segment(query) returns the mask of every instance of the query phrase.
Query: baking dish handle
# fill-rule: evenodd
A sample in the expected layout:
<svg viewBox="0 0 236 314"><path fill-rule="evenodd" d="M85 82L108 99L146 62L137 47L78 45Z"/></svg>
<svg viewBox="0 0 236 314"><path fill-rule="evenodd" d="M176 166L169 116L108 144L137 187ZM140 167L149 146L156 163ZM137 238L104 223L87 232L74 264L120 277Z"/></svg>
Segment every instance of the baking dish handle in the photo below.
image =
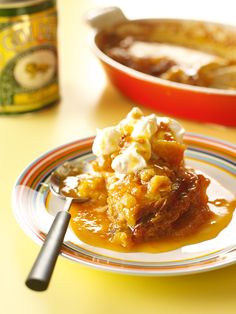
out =
<svg viewBox="0 0 236 314"><path fill-rule="evenodd" d="M120 8L116 7L105 7L107 8L94 9L89 11L86 16L86 22L92 27L97 30L103 30L112 26L118 23L123 22L128 20L125 16Z"/></svg>

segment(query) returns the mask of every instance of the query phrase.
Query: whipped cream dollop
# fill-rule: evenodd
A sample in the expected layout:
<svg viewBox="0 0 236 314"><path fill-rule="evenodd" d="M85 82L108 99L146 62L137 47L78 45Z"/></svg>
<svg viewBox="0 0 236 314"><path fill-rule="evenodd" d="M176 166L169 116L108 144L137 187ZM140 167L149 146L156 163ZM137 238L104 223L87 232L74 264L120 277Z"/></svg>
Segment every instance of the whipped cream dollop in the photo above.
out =
<svg viewBox="0 0 236 314"><path fill-rule="evenodd" d="M168 125L168 126L172 132L174 137L176 141L182 144L183 142L183 137L185 133L185 129L182 127L180 123L173 119L165 117L156 117L157 124L159 127L161 123L169 124Z"/></svg>
<svg viewBox="0 0 236 314"><path fill-rule="evenodd" d="M150 159L152 154L151 147L151 142L153 135L157 132L162 123L166 124L171 132L176 142L182 143L185 130L176 120L164 117L158 117L154 114L144 116L142 111L135 106L128 114L117 126L112 127L108 127L102 130L97 130L97 135L94 141L92 149L94 154L99 158L114 153L115 156L112 161L111 166L115 173L119 175L122 174L134 173L148 166L147 163ZM126 137L130 138L124 145L122 145L122 140Z"/></svg>
<svg viewBox="0 0 236 314"><path fill-rule="evenodd" d="M133 138L137 138L142 137L148 139L150 139L155 132L157 131L158 127L156 121L156 117L153 113L153 115L147 116L143 116L138 120L134 126L131 136Z"/></svg>
<svg viewBox="0 0 236 314"><path fill-rule="evenodd" d="M108 155L118 150L119 148L119 143L122 135L118 128L116 127L108 127L101 130L97 130L97 135L93 143L92 150L94 154L98 157L105 155Z"/></svg>
<svg viewBox="0 0 236 314"><path fill-rule="evenodd" d="M113 159L111 166L114 171L120 174L134 173L146 167L147 163L143 156L135 150L130 147L129 147L120 154Z"/></svg>

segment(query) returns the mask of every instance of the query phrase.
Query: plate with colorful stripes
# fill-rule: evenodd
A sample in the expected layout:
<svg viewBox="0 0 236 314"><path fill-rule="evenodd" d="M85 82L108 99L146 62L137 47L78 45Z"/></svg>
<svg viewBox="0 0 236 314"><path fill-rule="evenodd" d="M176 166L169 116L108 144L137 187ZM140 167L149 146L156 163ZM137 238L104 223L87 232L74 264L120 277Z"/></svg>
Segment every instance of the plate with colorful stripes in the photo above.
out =
<svg viewBox="0 0 236 314"><path fill-rule="evenodd" d="M70 227L67 231L61 251L61 255L71 260L90 266L104 270L137 275L158 276L180 275L211 270L235 263L236 259L236 215L232 207L227 222L218 233L211 237L205 238L167 251L157 252L119 252L85 243L77 237ZM15 184L12 195L12 201L14 214L18 223L26 234L33 240L39 244L43 243L57 210L62 209L64 204L62 200L56 198L51 202L50 208L45 204L49 192L47 187L52 171L65 162L77 159L89 161L94 158L91 149L93 137L69 143L48 151L30 164L26 168L20 175ZM236 146L213 138L191 133L186 133L185 140L187 147L185 155L186 164L209 177L214 183L208 192L209 199L219 199L226 198L230 204L235 204L236 190Z"/></svg>

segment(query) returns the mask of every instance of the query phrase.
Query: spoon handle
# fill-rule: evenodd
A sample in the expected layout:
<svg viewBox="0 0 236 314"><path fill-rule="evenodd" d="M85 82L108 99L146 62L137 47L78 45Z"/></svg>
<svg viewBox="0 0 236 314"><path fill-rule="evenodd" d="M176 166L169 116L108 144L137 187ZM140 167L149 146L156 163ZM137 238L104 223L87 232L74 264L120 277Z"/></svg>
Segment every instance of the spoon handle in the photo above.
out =
<svg viewBox="0 0 236 314"><path fill-rule="evenodd" d="M52 275L57 258L60 252L61 247L71 216L71 214L67 211L61 211L57 213L57 214L54 220L45 240L43 244L36 260L29 274L25 283L27 287L33 290L38 291L43 291L47 289L51 276Z"/></svg>

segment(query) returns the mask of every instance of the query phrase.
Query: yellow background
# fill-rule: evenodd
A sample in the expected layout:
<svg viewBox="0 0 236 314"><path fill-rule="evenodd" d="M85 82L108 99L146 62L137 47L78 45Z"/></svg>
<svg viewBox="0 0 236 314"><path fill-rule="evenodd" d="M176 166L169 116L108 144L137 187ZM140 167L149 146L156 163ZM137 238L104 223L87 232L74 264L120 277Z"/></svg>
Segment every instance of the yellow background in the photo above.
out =
<svg viewBox="0 0 236 314"><path fill-rule="evenodd" d="M206 314L236 313L236 265L212 272L178 277L137 277L106 272L89 268L59 257L53 277L48 291L41 293L31 291L25 287L24 281L40 248L17 225L12 213L11 202L11 193L14 182L23 168L45 151L63 143L95 134L95 129L116 123L127 114L133 105L131 101L124 97L108 83L102 69L88 47L88 30L83 22L84 12L93 6L112 5L120 5L129 17L154 16L171 16L205 18L230 22L234 20L233 1L227 0L215 4L214 10L210 10L212 1L174 1L166 0L162 3L161 1L95 1L61 0L58 5L60 22L59 33L60 74L62 99L61 104L35 113L11 116L0 116L0 239L1 243L0 270L0 313L7 314L56 314L67 313L90 314L158 313L162 314L208 313ZM188 131L204 134L236 143L236 129L212 125L206 125L180 120ZM142 108L147 115L150 111Z"/></svg>

